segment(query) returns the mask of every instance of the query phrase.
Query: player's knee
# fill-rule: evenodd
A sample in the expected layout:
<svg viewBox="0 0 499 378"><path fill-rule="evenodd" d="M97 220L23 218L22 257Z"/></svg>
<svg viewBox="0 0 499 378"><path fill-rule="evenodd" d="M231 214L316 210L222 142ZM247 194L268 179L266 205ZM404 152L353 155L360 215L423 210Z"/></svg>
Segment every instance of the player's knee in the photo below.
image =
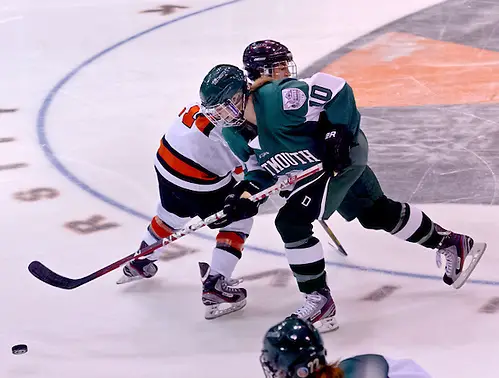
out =
<svg viewBox="0 0 499 378"><path fill-rule="evenodd" d="M275 224L276 228L280 235L284 243L288 243L308 239L312 234L312 224L308 222L301 222L299 219L286 216L282 213L278 213L275 219Z"/></svg>
<svg viewBox="0 0 499 378"><path fill-rule="evenodd" d="M139 248L141 249L156 242L161 239L166 238L176 231L158 217L160 216L156 216L152 218L150 223L147 227L147 229L141 244Z"/></svg>
<svg viewBox="0 0 499 378"><path fill-rule="evenodd" d="M216 248L223 250L235 256L239 259L241 258L244 245L246 239L248 235L242 232L226 231L221 230L218 234L216 238Z"/></svg>
<svg viewBox="0 0 499 378"><path fill-rule="evenodd" d="M281 213L278 213L276 217L274 222L277 230L281 235L284 233L286 233L286 230L290 227L288 226L289 220L286 220L285 217L282 216Z"/></svg>
<svg viewBox="0 0 499 378"><path fill-rule="evenodd" d="M247 218L234 222L227 226L223 228L221 228L216 238L216 247L229 253L235 256L239 259L242 257L242 253L244 246L245 241L249 235L253 224L253 218Z"/></svg>
<svg viewBox="0 0 499 378"><path fill-rule="evenodd" d="M176 231L165 222L158 217L160 216L155 216L151 221L150 226L150 230L156 237L161 238L165 238L169 236Z"/></svg>
<svg viewBox="0 0 499 378"><path fill-rule="evenodd" d="M245 219L239 220L234 222L227 226L222 228L221 231L228 231L242 233L249 235L253 225L253 218L247 218Z"/></svg>
<svg viewBox="0 0 499 378"><path fill-rule="evenodd" d="M395 228L401 218L402 203L389 199L384 195L374 202L372 206L364 210L358 219L362 226L368 229L380 230L381 229L389 232Z"/></svg>

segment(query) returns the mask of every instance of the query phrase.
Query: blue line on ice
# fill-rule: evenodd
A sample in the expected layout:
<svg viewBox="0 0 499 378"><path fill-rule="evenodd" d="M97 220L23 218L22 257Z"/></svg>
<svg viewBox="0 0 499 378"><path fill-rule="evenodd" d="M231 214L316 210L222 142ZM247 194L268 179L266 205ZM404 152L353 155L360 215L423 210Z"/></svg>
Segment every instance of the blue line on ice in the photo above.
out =
<svg viewBox="0 0 499 378"><path fill-rule="evenodd" d="M240 2L245 0L234 0L205 8L170 20L140 32L114 44L92 56L77 66L56 83L46 96L38 113L36 128L38 140L39 144L50 163L65 177L86 192L98 199L133 216L149 221L152 217L140 212L125 205L101 193L81 180L67 168L64 165L57 157L50 145L46 132L46 117L55 97L62 87L78 74L84 68L105 55L125 44L157 30L172 24L198 15L204 13ZM359 271L379 273L389 275L429 280L442 280L440 276L429 275L375 268L328 261L327 265ZM284 253L255 246L247 245L244 249L276 256L285 256ZM469 280L468 283L483 285L499 286L499 281L483 280ZM215 239L210 236L196 233L195 236L212 241Z"/></svg>

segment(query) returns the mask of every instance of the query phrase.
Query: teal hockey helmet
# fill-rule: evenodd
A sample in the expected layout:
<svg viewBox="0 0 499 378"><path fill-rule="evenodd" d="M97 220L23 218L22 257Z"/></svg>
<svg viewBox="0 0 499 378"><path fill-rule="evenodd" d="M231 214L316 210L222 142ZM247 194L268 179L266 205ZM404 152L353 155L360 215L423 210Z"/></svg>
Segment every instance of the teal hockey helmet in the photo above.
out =
<svg viewBox="0 0 499 378"><path fill-rule="evenodd" d="M202 82L200 89L200 96L202 109L205 116L216 126L240 126L244 121L244 111L249 91L249 86L245 75L243 71L237 67L229 64L221 64L212 68L205 77Z"/></svg>
<svg viewBox="0 0 499 378"><path fill-rule="evenodd" d="M265 335L263 341L263 346L260 358L260 362L267 378L305 378L310 376L326 365L326 351L324 347L323 341L317 329L309 322L295 316L291 316L270 328Z"/></svg>

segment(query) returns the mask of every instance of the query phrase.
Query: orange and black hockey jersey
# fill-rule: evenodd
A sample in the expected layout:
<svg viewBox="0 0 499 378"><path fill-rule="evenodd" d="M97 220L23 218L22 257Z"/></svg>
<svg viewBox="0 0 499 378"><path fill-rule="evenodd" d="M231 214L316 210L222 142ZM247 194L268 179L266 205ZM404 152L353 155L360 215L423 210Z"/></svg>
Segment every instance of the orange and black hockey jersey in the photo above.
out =
<svg viewBox="0 0 499 378"><path fill-rule="evenodd" d="M155 168L165 179L180 187L194 191L206 192L218 189L228 184L231 180L232 172L239 169L241 163L222 139L210 138L209 136L214 127L200 111L199 105L195 104L183 109L161 140L155 161Z"/></svg>

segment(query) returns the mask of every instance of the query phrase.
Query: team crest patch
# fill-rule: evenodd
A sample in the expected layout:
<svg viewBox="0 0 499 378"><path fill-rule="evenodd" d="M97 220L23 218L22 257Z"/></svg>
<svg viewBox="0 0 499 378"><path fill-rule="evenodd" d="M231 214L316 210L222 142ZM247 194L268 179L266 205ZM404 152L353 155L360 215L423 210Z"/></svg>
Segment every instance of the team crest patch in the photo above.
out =
<svg viewBox="0 0 499 378"><path fill-rule="evenodd" d="M297 376L301 378L305 378L308 377L309 374L309 370L305 367L299 367L301 368L297 369Z"/></svg>
<svg viewBox="0 0 499 378"><path fill-rule="evenodd" d="M297 88L287 88L282 90L283 110L295 110L301 108L306 101L307 97L305 93L301 90Z"/></svg>

